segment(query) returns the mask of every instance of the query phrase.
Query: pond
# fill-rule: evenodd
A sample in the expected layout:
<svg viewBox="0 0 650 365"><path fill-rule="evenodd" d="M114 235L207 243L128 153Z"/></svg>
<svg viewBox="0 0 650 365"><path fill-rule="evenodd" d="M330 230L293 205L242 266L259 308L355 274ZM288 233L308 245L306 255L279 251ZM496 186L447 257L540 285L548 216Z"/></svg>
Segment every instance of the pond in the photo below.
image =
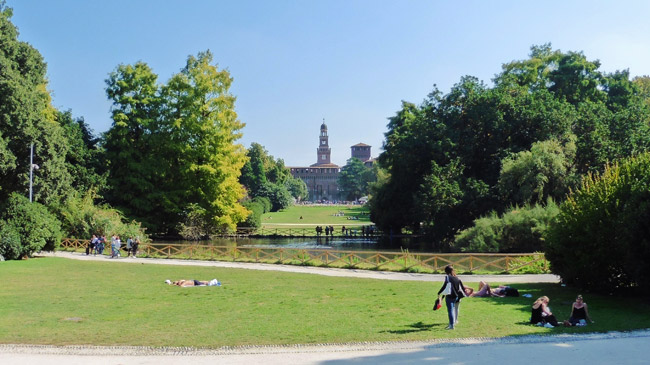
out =
<svg viewBox="0 0 650 365"><path fill-rule="evenodd" d="M157 240L153 241L154 246L169 244L193 244L223 246L252 247L295 248L303 248L307 249L311 248L356 251L379 251L398 252L407 248L410 252L434 252L433 246L431 242L419 237L384 237L362 238L336 237L307 237L303 238L287 237L270 237L260 238L238 237L236 238L220 238L207 241Z"/></svg>

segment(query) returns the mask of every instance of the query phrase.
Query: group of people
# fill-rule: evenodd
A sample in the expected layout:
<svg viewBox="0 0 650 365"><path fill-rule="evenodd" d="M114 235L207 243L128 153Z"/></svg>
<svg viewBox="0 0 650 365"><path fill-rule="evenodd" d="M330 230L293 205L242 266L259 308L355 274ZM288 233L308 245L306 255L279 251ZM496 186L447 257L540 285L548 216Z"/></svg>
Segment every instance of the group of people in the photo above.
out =
<svg viewBox="0 0 650 365"><path fill-rule="evenodd" d="M95 235L93 235L90 241L90 242L86 248L86 255L90 255L91 254L95 255L98 254L102 255L104 250L106 241L106 237L103 235L99 236Z"/></svg>
<svg viewBox="0 0 650 365"><path fill-rule="evenodd" d="M550 299L546 296L542 296L535 301L532 307L532 313L530 323L545 327L552 328L560 325L556 317L552 313L548 306ZM588 307L583 298L582 295L578 295L574 303L572 304L570 317L562 323L565 326L585 326L588 322L595 323L590 317L588 311Z"/></svg>
<svg viewBox="0 0 650 365"><path fill-rule="evenodd" d="M452 264L445 267L446 278L438 293L438 302L440 299L441 295L445 294L445 302L448 314L449 324L445 329L453 330L458 322L459 310L460 302L463 297L502 297L506 296L509 289L507 286L500 286L496 288L491 288L489 284L483 281L479 282L479 289L475 292L472 288L464 286L461 280L457 276ZM549 298L543 295L533 303L531 311L532 311L530 322L537 325L551 328L560 325L548 306ZM563 321L564 326L582 326L586 325L587 321L594 323L594 321L590 318L587 305L584 301L582 295L578 295L575 301L572 305L570 316L568 320Z"/></svg>
<svg viewBox="0 0 650 365"><path fill-rule="evenodd" d="M315 231L316 229L317 236L319 236L324 232L325 232L325 236L333 236L334 234L334 227L332 226L325 226L324 230L322 226L316 226Z"/></svg>
<svg viewBox="0 0 650 365"><path fill-rule="evenodd" d="M97 236L98 235L93 235L88 246L86 248L86 255L92 254L94 255L98 254L102 255L106 244L106 239L105 235ZM131 257L135 258L140 244L139 238L135 238L129 237L126 244L127 257ZM113 235L111 238L111 253L110 258L116 258L120 256L120 251L122 244L119 235Z"/></svg>

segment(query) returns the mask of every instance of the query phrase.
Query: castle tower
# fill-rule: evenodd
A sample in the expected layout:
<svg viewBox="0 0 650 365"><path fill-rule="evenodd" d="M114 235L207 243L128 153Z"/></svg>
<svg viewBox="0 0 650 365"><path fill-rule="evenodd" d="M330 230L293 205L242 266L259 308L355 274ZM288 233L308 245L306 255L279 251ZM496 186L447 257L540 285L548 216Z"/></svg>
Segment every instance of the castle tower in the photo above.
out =
<svg viewBox="0 0 650 365"><path fill-rule="evenodd" d="M319 142L319 146L317 149L317 159L316 164L311 166L329 164L331 163L331 149L328 144L328 138L327 127L323 118L323 122L320 128Z"/></svg>
<svg viewBox="0 0 650 365"><path fill-rule="evenodd" d="M351 147L351 156L352 158L356 158L362 161L363 162L365 162L371 159L371 146L363 143L359 143L352 146Z"/></svg>

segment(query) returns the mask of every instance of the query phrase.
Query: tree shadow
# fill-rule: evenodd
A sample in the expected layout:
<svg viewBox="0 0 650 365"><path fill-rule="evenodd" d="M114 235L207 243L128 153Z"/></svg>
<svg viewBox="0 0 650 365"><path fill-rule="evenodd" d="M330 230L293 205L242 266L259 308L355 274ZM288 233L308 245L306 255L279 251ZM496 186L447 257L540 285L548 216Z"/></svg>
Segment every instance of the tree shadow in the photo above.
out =
<svg viewBox="0 0 650 365"><path fill-rule="evenodd" d="M425 324L420 321L415 323L408 325L406 329L396 330L388 330L380 331L380 333L403 334L419 332L429 331L437 327L441 327L446 324L435 323L429 324Z"/></svg>

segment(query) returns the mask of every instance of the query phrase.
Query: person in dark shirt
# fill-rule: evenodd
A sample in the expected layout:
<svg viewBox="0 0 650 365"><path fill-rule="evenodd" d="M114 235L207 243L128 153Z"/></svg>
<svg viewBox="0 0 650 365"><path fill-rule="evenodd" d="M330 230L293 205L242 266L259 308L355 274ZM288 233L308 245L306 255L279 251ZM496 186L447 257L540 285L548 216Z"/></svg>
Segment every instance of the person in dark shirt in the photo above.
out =
<svg viewBox="0 0 650 365"><path fill-rule="evenodd" d="M557 320L548 307L550 300L547 296L542 296L535 301L532 307L531 319L530 322L537 325L546 327L551 328L558 326Z"/></svg>
<svg viewBox="0 0 650 365"><path fill-rule="evenodd" d="M588 311L588 306L584 301L582 295L578 295L575 302L572 304L572 308L569 320L564 322L565 325L570 326L582 326L586 325L586 321L593 323L595 322L590 318Z"/></svg>
<svg viewBox="0 0 650 365"><path fill-rule="evenodd" d="M449 320L449 324L446 329L453 330L458 321L459 310L459 306L461 298L466 296L466 290L461 280L457 277L454 269L452 265L446 265L445 270L446 276L445 281L438 293L438 299L440 299L441 294L445 294L445 301L447 308ZM451 288L445 290L448 284Z"/></svg>

